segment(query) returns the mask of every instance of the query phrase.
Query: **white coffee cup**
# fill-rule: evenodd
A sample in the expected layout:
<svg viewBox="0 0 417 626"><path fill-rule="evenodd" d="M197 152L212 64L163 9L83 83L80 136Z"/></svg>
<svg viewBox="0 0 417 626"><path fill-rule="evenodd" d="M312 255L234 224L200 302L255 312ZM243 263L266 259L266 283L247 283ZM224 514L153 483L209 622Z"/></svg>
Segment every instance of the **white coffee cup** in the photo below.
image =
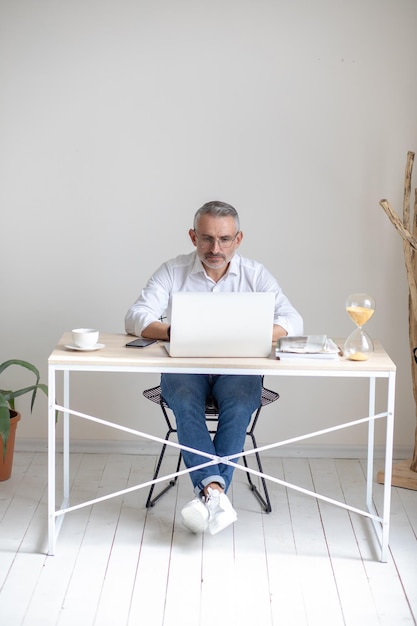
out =
<svg viewBox="0 0 417 626"><path fill-rule="evenodd" d="M76 347L86 349L95 347L98 341L99 335L99 331L94 329L84 328L72 329L72 337L73 343Z"/></svg>

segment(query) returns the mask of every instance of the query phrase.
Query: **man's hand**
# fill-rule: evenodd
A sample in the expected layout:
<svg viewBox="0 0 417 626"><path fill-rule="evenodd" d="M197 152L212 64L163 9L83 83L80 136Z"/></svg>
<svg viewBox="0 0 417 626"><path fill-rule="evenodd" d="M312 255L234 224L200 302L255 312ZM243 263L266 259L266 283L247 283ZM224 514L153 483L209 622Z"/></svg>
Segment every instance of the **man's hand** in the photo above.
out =
<svg viewBox="0 0 417 626"><path fill-rule="evenodd" d="M274 344L278 339L282 337L287 336L287 331L282 327L278 325L274 324L273 329L273 333L272 340Z"/></svg>
<svg viewBox="0 0 417 626"><path fill-rule="evenodd" d="M159 322L153 322L147 326L142 332L142 337L146 338L150 338L160 340L165 340L165 341L169 340L169 333L170 325L165 323Z"/></svg>

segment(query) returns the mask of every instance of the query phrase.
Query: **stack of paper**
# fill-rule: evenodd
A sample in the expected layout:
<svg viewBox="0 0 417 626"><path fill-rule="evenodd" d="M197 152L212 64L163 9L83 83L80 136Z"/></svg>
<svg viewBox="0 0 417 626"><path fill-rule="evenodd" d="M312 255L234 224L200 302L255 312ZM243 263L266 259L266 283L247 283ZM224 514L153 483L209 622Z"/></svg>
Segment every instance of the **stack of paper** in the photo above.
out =
<svg viewBox="0 0 417 626"><path fill-rule="evenodd" d="M333 340L324 335L310 335L308 336L287 336L282 338L277 341L276 350L276 357L282 359L290 358L337 359L340 354L340 350Z"/></svg>

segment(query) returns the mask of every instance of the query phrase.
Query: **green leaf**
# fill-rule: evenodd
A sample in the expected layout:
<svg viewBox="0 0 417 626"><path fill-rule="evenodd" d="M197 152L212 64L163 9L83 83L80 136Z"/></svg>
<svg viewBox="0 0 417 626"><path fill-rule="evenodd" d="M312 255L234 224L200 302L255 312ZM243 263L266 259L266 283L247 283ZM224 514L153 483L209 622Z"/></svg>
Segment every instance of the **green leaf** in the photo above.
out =
<svg viewBox="0 0 417 626"><path fill-rule="evenodd" d="M48 393L48 386L40 382L40 377L39 370L29 362L18 359L10 359L0 364L0 374L10 367L14 365L25 369L31 372L35 378L35 384L16 390L4 390L0 389L0 432L3 442L3 459L5 454L10 428L10 409L14 410L15 406L14 399L28 393L32 394L30 407L32 412L38 389L40 389L47 397Z"/></svg>
<svg viewBox="0 0 417 626"><path fill-rule="evenodd" d="M8 404L3 402L0 395L0 435L2 439L3 448L2 452L3 460L6 453L6 448L9 436L10 428L10 413L9 409Z"/></svg>
<svg viewBox="0 0 417 626"><path fill-rule="evenodd" d="M14 391L7 391L3 392L4 397L9 401L10 400L21 396L27 393L31 392L36 393L36 391L38 387L38 385L33 385Z"/></svg>
<svg viewBox="0 0 417 626"><path fill-rule="evenodd" d="M13 365L19 366L29 370L35 375L36 379L36 383L39 383L40 375L38 369L33 365L29 362L17 359L10 359L0 364L0 374L9 367Z"/></svg>

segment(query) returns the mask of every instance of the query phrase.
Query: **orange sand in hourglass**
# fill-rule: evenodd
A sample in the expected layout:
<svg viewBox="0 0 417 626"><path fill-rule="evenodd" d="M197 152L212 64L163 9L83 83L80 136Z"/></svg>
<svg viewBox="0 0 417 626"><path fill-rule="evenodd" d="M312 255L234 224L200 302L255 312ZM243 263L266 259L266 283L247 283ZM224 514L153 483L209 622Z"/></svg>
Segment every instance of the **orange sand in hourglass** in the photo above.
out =
<svg viewBox="0 0 417 626"><path fill-rule="evenodd" d="M374 313L375 309L367 307L355 306L349 306L345 308L347 312L353 321L358 327L362 327L371 318ZM353 352L348 355L349 360L360 361L367 360L369 355L359 351L357 352Z"/></svg>
<svg viewBox="0 0 417 626"><path fill-rule="evenodd" d="M348 358L349 360L358 361L363 361L368 359L368 355L362 352L355 352L350 354L349 354Z"/></svg>
<svg viewBox="0 0 417 626"><path fill-rule="evenodd" d="M375 309L365 307L357 306L349 306L345 308L347 312L355 324L361 327L371 318L374 313Z"/></svg>

